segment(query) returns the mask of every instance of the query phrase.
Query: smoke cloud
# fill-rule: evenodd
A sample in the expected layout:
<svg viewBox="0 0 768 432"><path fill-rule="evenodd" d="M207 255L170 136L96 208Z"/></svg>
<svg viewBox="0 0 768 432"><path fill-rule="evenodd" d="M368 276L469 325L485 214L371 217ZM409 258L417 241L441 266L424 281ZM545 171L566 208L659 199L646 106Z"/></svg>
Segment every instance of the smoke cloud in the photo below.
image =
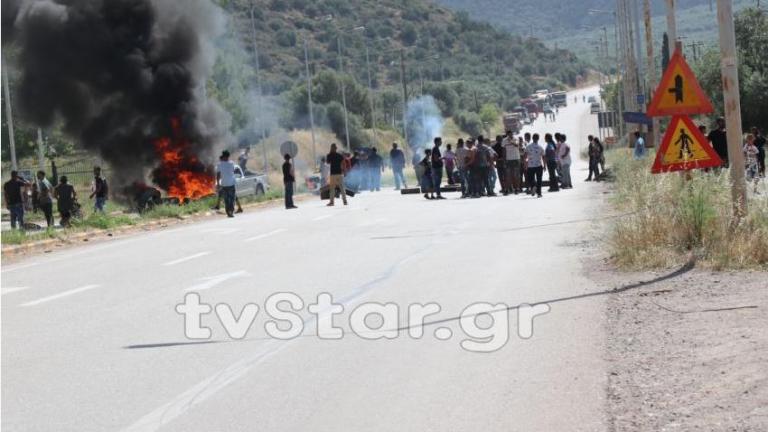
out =
<svg viewBox="0 0 768 432"><path fill-rule="evenodd" d="M413 151L419 153L425 148L432 148L433 138L441 136L444 122L440 111L434 99L431 95L425 95L408 103L407 108L406 123L408 139L408 144Z"/></svg>
<svg viewBox="0 0 768 432"><path fill-rule="evenodd" d="M61 120L65 131L83 147L100 154L113 170L112 178L123 185L142 176L147 169L157 165L157 155L154 143L159 137L168 137L181 132L189 143L188 156L211 161L217 149L231 143L229 115L216 103L206 99L204 87L215 60L214 39L224 31L225 18L221 10L207 0L2 0L3 44L13 43L19 48L18 63L20 77L16 101L24 119L43 128ZM181 131L172 129L172 119L179 119ZM162 179L154 178L159 187L167 188Z"/></svg>

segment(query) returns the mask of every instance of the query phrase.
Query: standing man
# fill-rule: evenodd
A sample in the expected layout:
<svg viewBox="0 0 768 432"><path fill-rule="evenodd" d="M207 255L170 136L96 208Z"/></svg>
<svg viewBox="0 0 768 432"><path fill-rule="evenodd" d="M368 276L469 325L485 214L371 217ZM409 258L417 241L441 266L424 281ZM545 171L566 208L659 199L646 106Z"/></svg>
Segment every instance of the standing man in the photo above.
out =
<svg viewBox="0 0 768 432"><path fill-rule="evenodd" d="M525 185L526 186L525 191L526 194L532 195L533 183L534 179L530 178L529 173L527 159L528 161L527 149L531 142L531 134L527 132L524 135L524 143L521 148L523 153L521 156L521 160L523 164L522 168L524 177Z"/></svg>
<svg viewBox="0 0 768 432"><path fill-rule="evenodd" d="M395 190L400 190L402 184L402 187L407 188L407 186L403 172L405 165L405 157L403 152L398 147L398 143L393 143L392 148L390 152L390 162L392 167L395 185Z"/></svg>
<svg viewBox="0 0 768 432"><path fill-rule="evenodd" d="M560 169L562 180L562 189L570 189L573 187L571 178L570 169L572 161L571 156L571 151L570 147L567 143L567 137L563 134L559 134L560 144L558 148Z"/></svg>
<svg viewBox="0 0 768 432"><path fill-rule="evenodd" d="M342 167L343 159L342 155L337 152L337 147L335 143L333 143L330 148L330 153L326 156L326 160L330 167L329 195L330 201L326 206L334 206L335 196L337 187L340 190L344 205L348 205L344 181L344 173Z"/></svg>
<svg viewBox="0 0 768 432"><path fill-rule="evenodd" d="M282 166L283 179L285 192L284 191L285 205L285 209L294 209L298 208L294 204L293 199L295 183L295 172L293 164L291 162L291 155L286 153L284 156L284 162Z"/></svg>
<svg viewBox="0 0 768 432"><path fill-rule="evenodd" d="M37 171L37 180L34 186L35 188L38 208L40 208L44 215L48 228L54 227L54 222L52 206L53 202L53 187L46 177L44 171Z"/></svg>
<svg viewBox="0 0 768 432"><path fill-rule="evenodd" d="M546 165L548 173L550 186L549 187L548 192L558 192L559 189L557 173L558 163L558 150L551 134L547 133L545 136L545 142L546 146L545 151Z"/></svg>
<svg viewBox="0 0 768 432"><path fill-rule="evenodd" d="M467 177L466 160L468 155L468 151L465 147L464 140L460 138L457 143L457 146L455 160L457 171L458 169L460 183L461 185L462 198L466 198L469 194L469 191Z"/></svg>
<svg viewBox="0 0 768 432"><path fill-rule="evenodd" d="M76 193L73 186L68 184L68 180L67 176L61 176L59 185L54 188L54 195L57 201L57 206L61 219L59 224L63 227L67 227L71 226L71 219L75 201L76 199Z"/></svg>
<svg viewBox="0 0 768 432"><path fill-rule="evenodd" d="M442 182L443 162L442 155L440 151L440 147L443 142L439 136L434 139L434 146L431 153L432 163L431 169L432 175L432 186L436 193L436 199L446 199L441 194L440 190L441 180Z"/></svg>
<svg viewBox="0 0 768 432"><path fill-rule="evenodd" d="M443 157L447 179L449 185L455 185L454 177L455 163L456 154L452 150L451 144L446 145L446 151Z"/></svg>
<svg viewBox="0 0 768 432"><path fill-rule="evenodd" d="M496 195L494 191L495 183L491 181L495 175L492 176L495 155L495 152L490 145L490 140L479 135L478 139L476 159L480 172L480 186L481 194L484 188L486 196L491 197Z"/></svg>
<svg viewBox="0 0 768 432"><path fill-rule="evenodd" d="M755 137L755 145L758 149L758 153L759 177L765 177L765 170L766 148L766 138L761 134L760 130L756 127L752 127L751 130L752 133Z"/></svg>
<svg viewBox="0 0 768 432"><path fill-rule="evenodd" d="M645 141L642 136L640 131L636 131L634 134L635 138L634 151L634 160L640 160L645 158L646 149L645 146Z"/></svg>
<svg viewBox="0 0 768 432"><path fill-rule="evenodd" d="M368 161L368 166L370 170L370 191L380 191L381 183L381 175L383 168L383 159L379 156L375 147L373 147L369 156Z"/></svg>
<svg viewBox="0 0 768 432"><path fill-rule="evenodd" d="M500 135L496 135L496 141L493 147L495 155L495 162L497 175L501 189L502 193L506 196L508 193L506 185L507 185L506 175L506 159L504 153L503 137Z"/></svg>
<svg viewBox="0 0 768 432"><path fill-rule="evenodd" d="M238 158L238 164L242 171L245 176L247 172L248 172L246 166L247 168L247 164L249 157L250 147L246 147L243 151Z"/></svg>
<svg viewBox="0 0 768 432"><path fill-rule="evenodd" d="M234 216L236 191L235 188L235 165L230 159L230 151L224 150L221 155L217 168L217 183L219 184L224 200L226 213L229 218L233 218Z"/></svg>
<svg viewBox="0 0 768 432"><path fill-rule="evenodd" d="M595 139L592 135L588 135L588 140L589 173L588 178L584 181L592 181L593 173L595 177L595 181L599 181L600 174L599 167L599 152L595 144Z"/></svg>
<svg viewBox="0 0 768 432"><path fill-rule="evenodd" d="M508 195L509 193L518 194L521 190L520 161L521 157L520 152L519 143L514 137L511 131L507 131L506 135L502 142L503 144L505 157L504 161L506 185L504 185L504 195Z"/></svg>
<svg viewBox="0 0 768 432"><path fill-rule="evenodd" d="M729 166L729 162L727 144L727 136L725 128L725 119L721 117L716 120L716 128L709 133L708 138L714 149L723 162L723 167L726 168Z"/></svg>
<svg viewBox="0 0 768 432"><path fill-rule="evenodd" d="M11 228L14 229L18 228L24 231L24 215L23 192L25 188L29 186L29 183L19 177L18 172L14 170L10 174L11 179L3 185L3 196L6 206L10 213Z"/></svg>
<svg viewBox="0 0 768 432"><path fill-rule="evenodd" d="M526 147L528 176L530 183L529 190L529 194L533 196L534 194L541 199L542 195L542 183L544 160L544 149L539 144L539 134L534 134L532 138L533 142Z"/></svg>
<svg viewBox="0 0 768 432"><path fill-rule="evenodd" d="M89 199L95 199L94 207L96 212L104 212L104 207L106 203L108 195L108 185L106 180L101 175L101 168L97 166L93 169L94 175L94 180L92 184L92 192Z"/></svg>

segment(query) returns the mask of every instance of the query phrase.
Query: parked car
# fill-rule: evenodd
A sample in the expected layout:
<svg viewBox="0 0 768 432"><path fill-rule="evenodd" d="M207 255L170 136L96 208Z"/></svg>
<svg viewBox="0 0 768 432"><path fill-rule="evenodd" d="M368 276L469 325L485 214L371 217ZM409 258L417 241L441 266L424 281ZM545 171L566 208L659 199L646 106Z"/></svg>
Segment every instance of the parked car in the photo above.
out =
<svg viewBox="0 0 768 432"><path fill-rule="evenodd" d="M269 187L267 177L266 175L262 174L253 173L249 171L243 172L240 166L235 166L235 178L236 182L235 187L237 197L242 197L254 195L257 196L265 194Z"/></svg>
<svg viewBox="0 0 768 432"><path fill-rule="evenodd" d="M597 102L592 102L590 106L590 110L591 114L595 114L600 112L601 111L601 107L599 103Z"/></svg>

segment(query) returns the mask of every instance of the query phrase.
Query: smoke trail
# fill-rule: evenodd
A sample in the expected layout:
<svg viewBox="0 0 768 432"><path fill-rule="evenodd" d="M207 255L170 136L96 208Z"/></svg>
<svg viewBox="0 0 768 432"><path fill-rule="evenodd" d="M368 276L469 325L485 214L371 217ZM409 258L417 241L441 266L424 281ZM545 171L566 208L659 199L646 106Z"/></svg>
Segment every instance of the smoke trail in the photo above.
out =
<svg viewBox="0 0 768 432"><path fill-rule="evenodd" d="M17 99L21 115L30 122L47 128L60 119L66 132L85 148L99 153L112 167L115 180L124 184L141 177L146 169L158 163L154 140L179 132L172 130L171 119L179 119L181 132L189 143L188 156L210 161L216 149L229 142L229 116L218 104L205 98L203 89L216 58L212 42L223 30L225 19L220 10L207 0L2 0L3 43L13 42L19 48L18 67L21 73ZM167 189L161 180L156 179L160 186Z"/></svg>
<svg viewBox="0 0 768 432"><path fill-rule="evenodd" d="M406 123L408 138L408 143L411 149L415 152L421 153L424 148L431 147L434 138L441 136L443 127L443 119L440 111L434 99L431 95L426 95L409 102L407 108Z"/></svg>

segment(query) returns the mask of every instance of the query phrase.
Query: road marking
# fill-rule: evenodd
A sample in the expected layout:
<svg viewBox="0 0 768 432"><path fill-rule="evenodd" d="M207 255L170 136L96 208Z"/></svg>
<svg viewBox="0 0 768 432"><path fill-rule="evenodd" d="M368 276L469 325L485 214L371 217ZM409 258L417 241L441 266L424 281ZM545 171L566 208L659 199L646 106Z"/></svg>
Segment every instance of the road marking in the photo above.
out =
<svg viewBox="0 0 768 432"><path fill-rule="evenodd" d="M249 242L266 238L283 232L288 231L285 229L277 229L272 231L252 237L248 238L244 240L245 242Z"/></svg>
<svg viewBox="0 0 768 432"><path fill-rule="evenodd" d="M178 264L198 258L208 255L212 252L208 251L205 251L207 252L202 252L182 258L168 262L167 262L162 265L167 266L172 266Z"/></svg>
<svg viewBox="0 0 768 432"><path fill-rule="evenodd" d="M202 278L203 282L191 287L184 290L188 292L193 291L201 291L209 289L229 280L239 277L251 275L248 272L241 270L210 277Z"/></svg>
<svg viewBox="0 0 768 432"><path fill-rule="evenodd" d="M11 294L12 293L29 289L29 287L10 287L2 290L1 295Z"/></svg>
<svg viewBox="0 0 768 432"><path fill-rule="evenodd" d="M31 267L38 265L38 263L28 263L30 264L19 265L14 267L2 269L2 273L5 273L14 271Z"/></svg>
<svg viewBox="0 0 768 432"><path fill-rule="evenodd" d="M319 216L311 220L314 221L319 221L330 218L334 216L333 214L329 214L325 215Z"/></svg>
<svg viewBox="0 0 768 432"><path fill-rule="evenodd" d="M94 289L99 287L101 285L87 285L82 287L81 287L36 300L21 304L20 307L26 307L38 305L44 303L64 297L86 291Z"/></svg>

